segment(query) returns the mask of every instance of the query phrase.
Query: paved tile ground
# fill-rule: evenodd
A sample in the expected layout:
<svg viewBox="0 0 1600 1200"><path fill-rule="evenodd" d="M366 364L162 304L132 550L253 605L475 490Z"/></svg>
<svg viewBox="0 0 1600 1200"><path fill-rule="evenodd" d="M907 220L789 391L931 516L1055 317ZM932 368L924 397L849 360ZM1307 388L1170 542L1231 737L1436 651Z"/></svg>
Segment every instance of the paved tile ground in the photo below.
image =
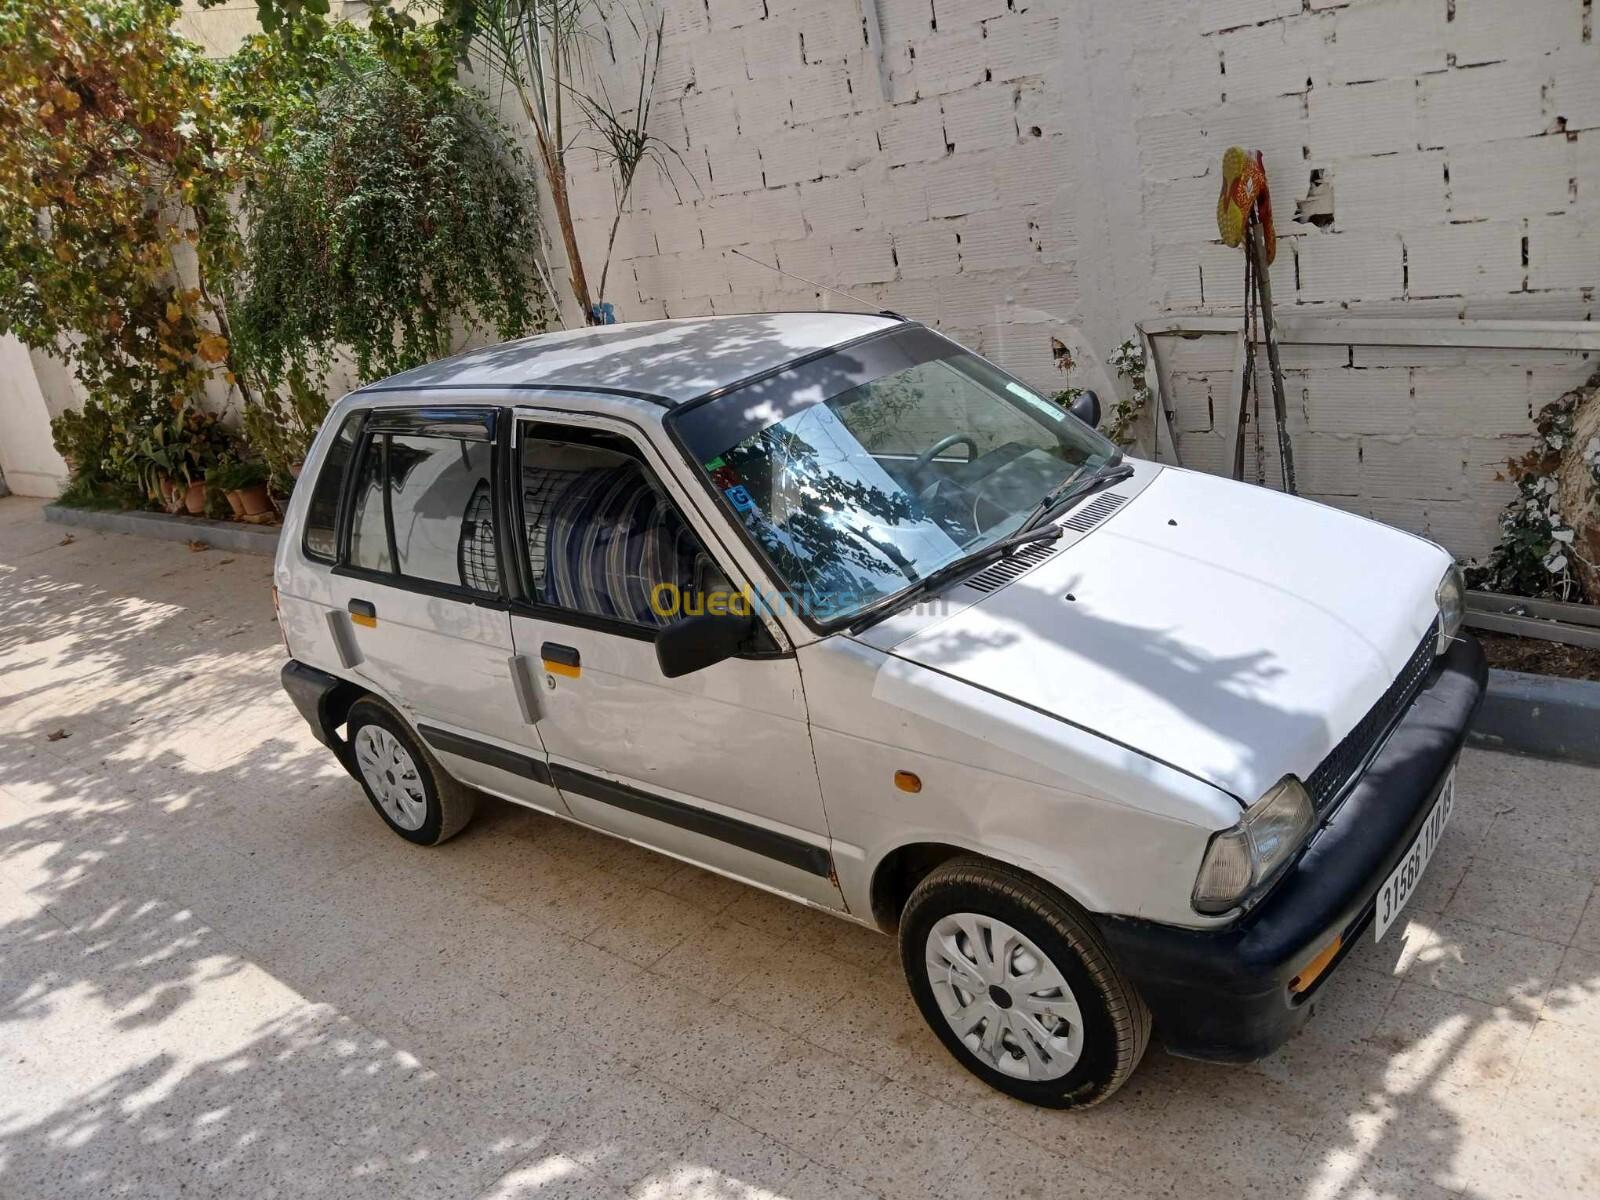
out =
<svg viewBox="0 0 1600 1200"><path fill-rule="evenodd" d="M267 561L136 539L46 527L34 502L0 500L0 1196L187 1196L791 1198L1272 1194L1281 1198L1600 1195L1600 773L1473 752L1463 761L1458 812L1403 929L1360 949L1326 990L1312 1025L1274 1058L1248 1068L1210 1067L1151 1052L1132 1084L1107 1106L1079 1116L1028 1109L984 1089L949 1060L908 1001L889 940L555 820L489 801L465 835L437 850L419 850L390 835L279 693Z"/></svg>

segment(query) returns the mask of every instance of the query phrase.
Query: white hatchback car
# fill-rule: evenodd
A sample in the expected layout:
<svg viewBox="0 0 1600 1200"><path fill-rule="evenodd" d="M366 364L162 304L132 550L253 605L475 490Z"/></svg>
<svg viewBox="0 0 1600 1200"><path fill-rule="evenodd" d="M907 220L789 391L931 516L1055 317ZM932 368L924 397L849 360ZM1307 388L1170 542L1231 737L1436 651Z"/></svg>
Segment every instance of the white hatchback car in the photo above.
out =
<svg viewBox="0 0 1600 1200"><path fill-rule="evenodd" d="M1075 415L929 329L891 314L795 313L653 322L544 335L427 365L345 396L328 416L286 517L276 569L288 692L398 835L431 846L462 829L480 791L555 814L897 935L915 1002L953 1055L996 1089L1045 1106L1090 1105L1127 1080L1153 1032L1175 1053L1226 1061L1263 1056L1299 1027L1330 971L1362 936L1383 936L1410 895L1449 814L1453 765L1486 679L1480 648L1461 634L1462 584L1438 545L1330 508L1205 475L1125 458L1095 431L1092 398Z"/></svg>

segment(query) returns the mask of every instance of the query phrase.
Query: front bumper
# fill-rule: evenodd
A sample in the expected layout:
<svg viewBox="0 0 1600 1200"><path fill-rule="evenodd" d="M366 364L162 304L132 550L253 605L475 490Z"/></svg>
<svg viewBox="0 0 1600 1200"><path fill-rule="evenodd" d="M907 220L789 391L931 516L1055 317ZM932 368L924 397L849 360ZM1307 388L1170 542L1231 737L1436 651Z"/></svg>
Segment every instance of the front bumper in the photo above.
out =
<svg viewBox="0 0 1600 1200"><path fill-rule="evenodd" d="M1244 1062L1266 1056L1287 1040L1312 1013L1311 999L1371 925L1376 893L1409 848L1451 772L1486 686L1487 666L1476 640L1464 636L1436 661L1423 688L1327 826L1266 898L1232 925L1216 930L1191 930L1118 916L1097 918L1111 950L1152 1011L1157 1036L1172 1053L1216 1061ZM1303 994L1290 994L1289 983L1340 934L1344 941L1333 964Z"/></svg>

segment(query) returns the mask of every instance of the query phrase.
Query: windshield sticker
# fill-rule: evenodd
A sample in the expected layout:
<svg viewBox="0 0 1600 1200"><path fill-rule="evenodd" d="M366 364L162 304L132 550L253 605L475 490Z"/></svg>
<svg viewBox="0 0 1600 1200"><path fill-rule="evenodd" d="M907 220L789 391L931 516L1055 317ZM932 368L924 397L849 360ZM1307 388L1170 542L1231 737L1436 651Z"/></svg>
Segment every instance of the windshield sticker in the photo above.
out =
<svg viewBox="0 0 1600 1200"><path fill-rule="evenodd" d="M743 513L750 512L755 509L754 501L747 489L742 485L737 484L724 490L724 494L736 511Z"/></svg>
<svg viewBox="0 0 1600 1200"><path fill-rule="evenodd" d="M1007 382L1005 386L1008 392L1022 399L1054 420L1059 422L1064 415L1061 408L1055 403L1037 395L1029 390L1014 382Z"/></svg>

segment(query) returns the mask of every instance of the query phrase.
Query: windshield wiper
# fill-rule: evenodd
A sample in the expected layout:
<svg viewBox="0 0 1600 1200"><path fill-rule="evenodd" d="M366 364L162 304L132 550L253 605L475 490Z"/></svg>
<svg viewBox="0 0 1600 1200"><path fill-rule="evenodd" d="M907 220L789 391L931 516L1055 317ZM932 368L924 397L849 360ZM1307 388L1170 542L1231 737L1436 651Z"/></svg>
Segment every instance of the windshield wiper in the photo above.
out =
<svg viewBox="0 0 1600 1200"><path fill-rule="evenodd" d="M1062 536L1062 528L1056 526L1019 530L943 565L916 580L911 586L875 602L856 616L848 632L857 633L882 617L900 609L991 560L1007 556L1019 546L1039 541L1053 541Z"/></svg>
<svg viewBox="0 0 1600 1200"><path fill-rule="evenodd" d="M1101 487L1127 478L1134 474L1134 467L1118 455L1085 476L1076 474L1045 495L1019 527L1019 531L1030 531L1040 526L1045 520L1063 510L1073 502Z"/></svg>

